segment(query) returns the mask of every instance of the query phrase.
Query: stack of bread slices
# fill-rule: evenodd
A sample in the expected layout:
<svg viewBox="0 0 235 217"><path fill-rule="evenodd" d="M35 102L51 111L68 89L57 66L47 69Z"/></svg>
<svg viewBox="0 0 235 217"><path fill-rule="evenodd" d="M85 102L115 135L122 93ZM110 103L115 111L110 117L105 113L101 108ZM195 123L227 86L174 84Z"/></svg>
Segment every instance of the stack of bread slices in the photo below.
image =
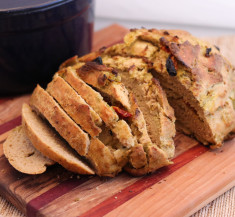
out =
<svg viewBox="0 0 235 217"><path fill-rule="evenodd" d="M228 61L224 59L216 48L193 37L188 33L181 31L149 30L141 29L131 31L125 38L125 43L115 45L109 48L100 50L79 58L75 56L64 62L45 90L38 85L31 96L29 105L24 103L22 110L22 126L13 130L4 144L4 153L13 167L22 172L30 174L38 174L44 172L47 166L57 162L70 171L81 174L95 174L102 176L113 177L123 170L137 176L154 172L159 168L170 164L174 154L175 118L172 106L175 110L177 121L177 126L203 143L213 148L221 146L224 140L235 131L235 71Z"/></svg>

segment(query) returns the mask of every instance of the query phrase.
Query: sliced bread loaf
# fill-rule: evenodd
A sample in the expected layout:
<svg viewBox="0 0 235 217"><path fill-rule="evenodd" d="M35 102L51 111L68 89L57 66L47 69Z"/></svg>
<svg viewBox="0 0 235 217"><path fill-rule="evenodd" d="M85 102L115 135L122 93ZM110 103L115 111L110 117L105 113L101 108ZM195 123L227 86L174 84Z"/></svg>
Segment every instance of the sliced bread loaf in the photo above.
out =
<svg viewBox="0 0 235 217"><path fill-rule="evenodd" d="M32 143L34 147L46 156L51 159L57 162L70 171L81 174L94 174L94 171L82 160L80 158L76 152L62 139L58 135L54 129L44 120L37 115L30 107L30 106L24 103L22 110L22 124L25 131L28 137ZM19 145L21 144L19 141Z"/></svg>
<svg viewBox="0 0 235 217"><path fill-rule="evenodd" d="M24 130L23 130L22 126L19 126L12 130L3 144L3 151L9 162L15 169L23 173L30 174L40 174L46 171L47 166L54 164L54 161L48 158L42 154L34 147L29 139L26 135Z"/></svg>

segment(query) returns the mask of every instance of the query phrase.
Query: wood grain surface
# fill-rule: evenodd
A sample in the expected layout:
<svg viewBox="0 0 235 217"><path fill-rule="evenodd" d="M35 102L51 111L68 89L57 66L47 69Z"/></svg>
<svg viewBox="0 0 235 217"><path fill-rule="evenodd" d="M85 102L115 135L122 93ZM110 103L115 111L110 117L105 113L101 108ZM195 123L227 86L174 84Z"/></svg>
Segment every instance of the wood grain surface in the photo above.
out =
<svg viewBox="0 0 235 217"><path fill-rule="evenodd" d="M234 159L235 149L235 140L227 141L223 147L215 151L211 151L193 139L178 133L175 139L176 147L176 154L173 165L160 169L154 174L136 178L123 173L112 179L106 179L95 176L79 176L65 170L60 165L55 165L49 168L45 174L31 176L20 173L10 166L7 160L3 154L2 144L10 130L21 123L21 107L23 103L28 101L30 95L25 95L12 98L0 99L0 193L24 213L28 216L113 216L187 216L193 213L218 196L233 186L235 181L235 163ZM104 46L108 46L121 41L127 30L117 25L113 25L96 33L94 42L93 49L96 50Z"/></svg>

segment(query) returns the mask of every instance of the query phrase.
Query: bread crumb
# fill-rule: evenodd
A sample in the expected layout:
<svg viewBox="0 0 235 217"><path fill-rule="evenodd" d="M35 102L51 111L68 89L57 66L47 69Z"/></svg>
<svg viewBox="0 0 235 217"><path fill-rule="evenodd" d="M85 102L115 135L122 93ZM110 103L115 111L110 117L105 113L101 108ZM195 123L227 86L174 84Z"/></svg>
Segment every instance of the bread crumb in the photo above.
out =
<svg viewBox="0 0 235 217"><path fill-rule="evenodd" d="M78 202L80 199L81 198L76 198L75 197L74 202Z"/></svg>

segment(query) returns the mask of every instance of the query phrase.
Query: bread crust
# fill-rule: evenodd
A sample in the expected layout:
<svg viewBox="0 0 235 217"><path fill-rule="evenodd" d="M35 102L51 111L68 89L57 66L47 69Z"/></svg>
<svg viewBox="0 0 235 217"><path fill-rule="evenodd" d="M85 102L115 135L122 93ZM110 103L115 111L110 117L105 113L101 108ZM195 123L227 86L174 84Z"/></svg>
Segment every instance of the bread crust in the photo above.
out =
<svg viewBox="0 0 235 217"><path fill-rule="evenodd" d="M116 175L122 170L122 167L120 166L115 158L115 157L110 149L102 143L99 139L95 138L92 138L88 153L86 157L87 157L93 166L96 170L96 174L100 176L114 177Z"/></svg>

